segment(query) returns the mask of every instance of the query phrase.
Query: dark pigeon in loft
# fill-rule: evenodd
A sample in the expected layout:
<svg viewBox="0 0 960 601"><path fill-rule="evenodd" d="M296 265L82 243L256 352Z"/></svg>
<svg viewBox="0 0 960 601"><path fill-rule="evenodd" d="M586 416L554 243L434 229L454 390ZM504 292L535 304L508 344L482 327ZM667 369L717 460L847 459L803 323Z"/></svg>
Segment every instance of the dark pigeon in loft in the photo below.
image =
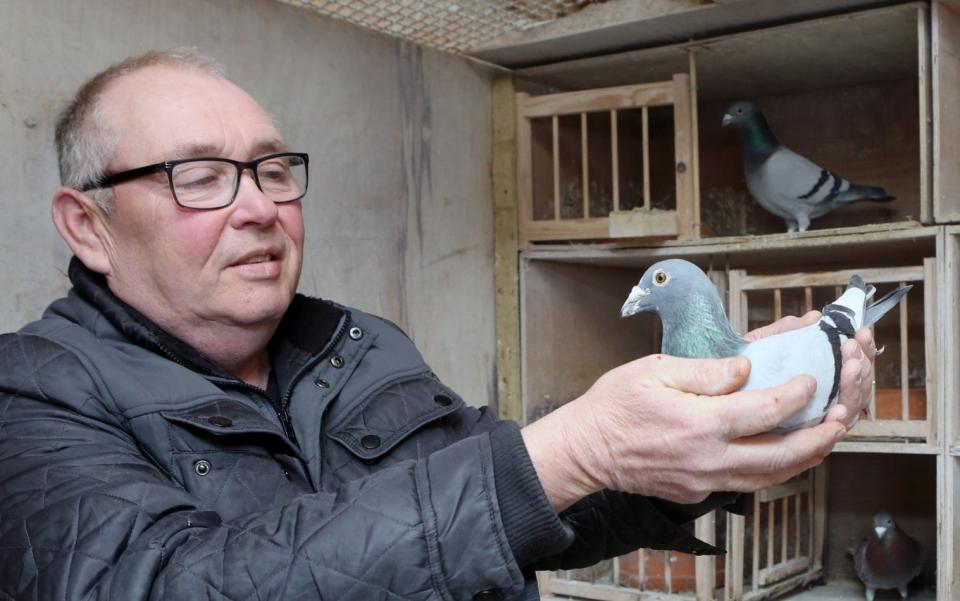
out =
<svg viewBox="0 0 960 601"><path fill-rule="evenodd" d="M819 217L845 205L861 201L889 202L895 200L884 188L854 184L783 146L774 135L761 111L752 102L740 101L730 106L723 118L722 126L735 125L740 132L747 185L752 197L767 211L784 219L790 232L807 231L811 219Z"/></svg>
<svg viewBox="0 0 960 601"><path fill-rule="evenodd" d="M908 584L921 573L925 559L925 552L921 544L899 528L889 513L882 512L875 515L873 522L873 531L868 538L848 548L848 554L852 556L856 574L865 586L865 596L868 601L873 601L876 590L897 589L903 601L908 598Z"/></svg>

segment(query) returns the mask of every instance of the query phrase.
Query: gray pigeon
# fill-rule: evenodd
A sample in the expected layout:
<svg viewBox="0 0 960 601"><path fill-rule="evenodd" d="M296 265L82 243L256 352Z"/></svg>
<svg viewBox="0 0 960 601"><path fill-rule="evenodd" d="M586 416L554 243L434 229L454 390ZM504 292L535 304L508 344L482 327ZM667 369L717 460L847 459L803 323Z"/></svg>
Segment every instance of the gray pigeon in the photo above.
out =
<svg viewBox="0 0 960 601"><path fill-rule="evenodd" d="M894 200L883 188L855 184L797 154L779 143L759 108L751 102L739 101L730 106L722 120L722 126L734 125L740 130L747 187L754 198L766 211L785 219L789 232L806 231L812 218L816 218L845 205L864 200L886 202Z"/></svg>
<svg viewBox="0 0 960 601"><path fill-rule="evenodd" d="M874 535L847 549L848 553L852 556L856 573L865 586L865 596L868 601L873 601L876 589L897 589L902 599L906 601L908 594L908 584L921 573L925 559L925 553L921 544L897 526L890 513L882 512L875 515L873 521Z"/></svg>
<svg viewBox="0 0 960 601"><path fill-rule="evenodd" d="M875 287L866 285L860 276L852 275L845 291L838 299L824 307L821 319L816 324L749 342L734 331L726 316L717 289L700 268L684 260L672 259L656 263L648 269L630 293L621 311L623 318L642 312L655 312L662 320L662 353L682 357L715 358L743 355L751 360L751 372L743 390L761 389L781 384L799 374L810 374L817 380L817 391L807 407L790 417L773 431L787 432L819 423L838 398L841 367L841 345L860 328L872 325L897 304L912 286L902 286L868 307L865 302L875 293Z"/></svg>

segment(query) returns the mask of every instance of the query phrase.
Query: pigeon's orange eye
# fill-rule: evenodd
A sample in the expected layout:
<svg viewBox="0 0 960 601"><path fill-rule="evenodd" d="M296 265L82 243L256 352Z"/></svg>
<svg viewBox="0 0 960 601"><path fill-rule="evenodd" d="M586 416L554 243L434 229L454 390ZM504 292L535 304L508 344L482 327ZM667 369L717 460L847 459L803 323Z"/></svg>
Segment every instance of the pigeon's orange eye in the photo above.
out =
<svg viewBox="0 0 960 601"><path fill-rule="evenodd" d="M669 279L669 275L665 271L659 270L654 273L653 278L655 285L664 285Z"/></svg>

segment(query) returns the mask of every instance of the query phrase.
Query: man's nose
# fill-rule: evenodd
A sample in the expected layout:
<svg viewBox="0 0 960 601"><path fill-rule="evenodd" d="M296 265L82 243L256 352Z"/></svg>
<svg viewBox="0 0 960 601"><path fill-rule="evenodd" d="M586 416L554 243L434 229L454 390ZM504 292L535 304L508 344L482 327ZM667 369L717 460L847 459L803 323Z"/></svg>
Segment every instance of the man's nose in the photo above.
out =
<svg viewBox="0 0 960 601"><path fill-rule="evenodd" d="M242 171L240 176L234 210L231 219L235 220L234 227L241 227L249 223L254 223L268 225L276 220L278 213L277 204L267 197L257 184L253 170L249 168Z"/></svg>

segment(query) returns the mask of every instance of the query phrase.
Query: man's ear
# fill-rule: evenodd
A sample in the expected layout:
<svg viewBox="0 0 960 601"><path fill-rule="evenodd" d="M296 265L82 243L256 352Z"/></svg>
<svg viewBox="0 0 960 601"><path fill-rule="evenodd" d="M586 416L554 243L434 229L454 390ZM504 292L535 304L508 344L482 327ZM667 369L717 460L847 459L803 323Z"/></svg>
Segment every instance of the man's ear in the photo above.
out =
<svg viewBox="0 0 960 601"><path fill-rule="evenodd" d="M106 276L111 272L108 250L110 244L109 231L105 222L106 216L103 211L90 196L75 189L61 186L55 193L52 200L52 216L54 224L60 235L82 263L91 270Z"/></svg>

